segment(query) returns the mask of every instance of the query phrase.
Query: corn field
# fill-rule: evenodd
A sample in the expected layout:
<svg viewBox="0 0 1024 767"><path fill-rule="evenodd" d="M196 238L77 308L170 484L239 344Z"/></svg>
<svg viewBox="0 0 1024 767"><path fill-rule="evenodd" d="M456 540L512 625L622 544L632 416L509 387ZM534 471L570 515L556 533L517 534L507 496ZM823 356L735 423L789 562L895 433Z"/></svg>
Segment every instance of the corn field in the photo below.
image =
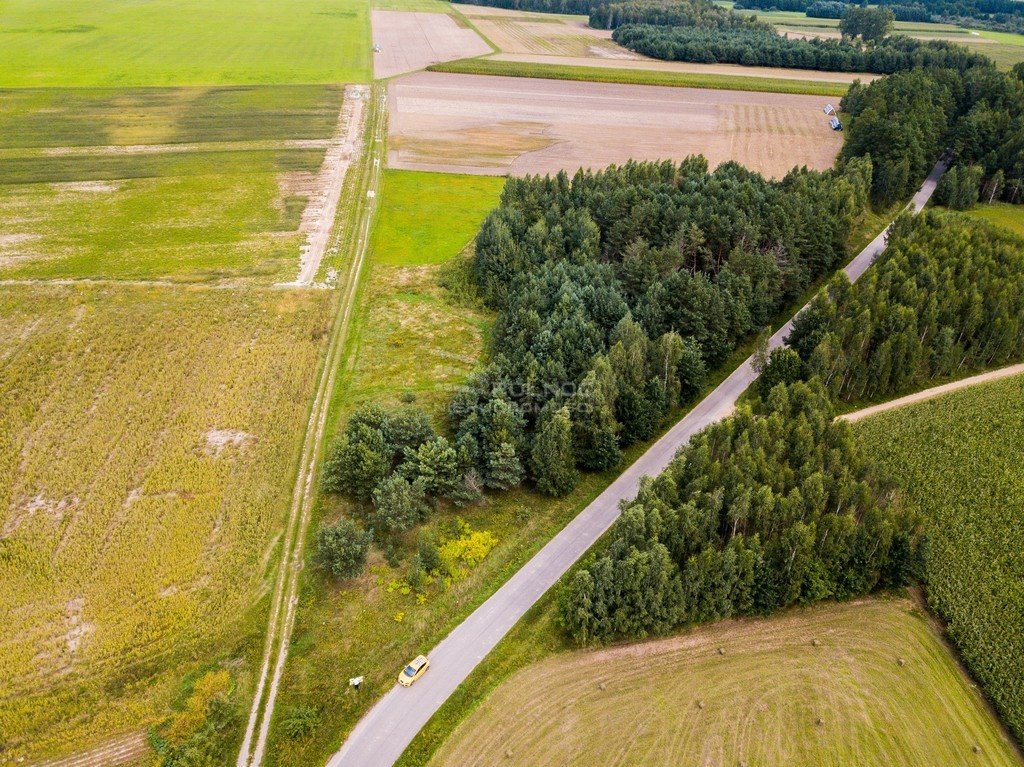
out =
<svg viewBox="0 0 1024 767"><path fill-rule="evenodd" d="M931 547L927 569L927 593L930 604L947 623L948 630L970 670L1018 741L1024 739L1024 471L1024 377L1016 377L968 389L867 419L854 427L864 442L901 485L904 501L920 512L928 522Z"/></svg>

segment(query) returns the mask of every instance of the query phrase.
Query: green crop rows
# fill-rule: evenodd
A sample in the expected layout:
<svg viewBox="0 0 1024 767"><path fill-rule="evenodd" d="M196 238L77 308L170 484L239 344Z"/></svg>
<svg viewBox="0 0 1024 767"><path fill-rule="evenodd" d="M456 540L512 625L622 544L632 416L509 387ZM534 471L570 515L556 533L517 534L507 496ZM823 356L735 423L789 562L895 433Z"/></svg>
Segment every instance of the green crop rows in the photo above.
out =
<svg viewBox="0 0 1024 767"><path fill-rule="evenodd" d="M930 524L931 549L928 568L928 596L930 604L947 621L949 633L970 669L1017 739L1024 737L1024 525L1024 476L1020 469L1024 462L1024 377L1017 377L976 387L873 417L857 424L857 432L903 488L905 502L917 509Z"/></svg>

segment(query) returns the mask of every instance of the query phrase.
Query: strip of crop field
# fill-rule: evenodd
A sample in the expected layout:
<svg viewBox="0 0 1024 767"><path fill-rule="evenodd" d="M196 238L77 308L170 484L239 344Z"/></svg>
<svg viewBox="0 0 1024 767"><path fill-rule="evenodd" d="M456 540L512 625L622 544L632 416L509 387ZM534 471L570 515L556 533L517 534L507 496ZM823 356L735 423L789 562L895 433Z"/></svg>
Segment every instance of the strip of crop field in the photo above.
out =
<svg viewBox="0 0 1024 767"><path fill-rule="evenodd" d="M380 153L385 125L386 94L375 88L371 93L367 119L367 138L360 168L360 181L355 185L350 204L343 212L348 224L345 228L346 250L351 256L329 341L327 354L319 377L316 395L307 426L300 469L294 491L292 508L281 558L259 679L237 763L238 767L257 767L262 763L278 690L287 657L291 633L294 626L299 580L303 559L304 542L315 495L315 481L334 383L349 327L375 208L375 197L380 175Z"/></svg>
<svg viewBox="0 0 1024 767"><path fill-rule="evenodd" d="M619 84L648 85L793 94L803 94L832 97L841 97L849 87L842 83L680 72L560 65L506 61L487 58L473 58L429 66L428 71L464 74L491 75L560 80L597 82Z"/></svg>
<svg viewBox="0 0 1024 767"><path fill-rule="evenodd" d="M1024 457L1024 378L1018 375L868 418L854 427L858 435L903 489L903 499L930 524L930 551L927 569L927 595L930 606L946 621L947 630L971 672L1017 739L1024 737L1024 530L1020 523L1024 502L1024 481L1020 470Z"/></svg>

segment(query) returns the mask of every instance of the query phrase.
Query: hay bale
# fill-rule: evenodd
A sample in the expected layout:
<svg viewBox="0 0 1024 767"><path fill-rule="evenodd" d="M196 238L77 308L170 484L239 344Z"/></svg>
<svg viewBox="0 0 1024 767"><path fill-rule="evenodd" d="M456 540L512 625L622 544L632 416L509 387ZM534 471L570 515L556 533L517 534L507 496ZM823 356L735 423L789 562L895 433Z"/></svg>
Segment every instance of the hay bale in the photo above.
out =
<svg viewBox="0 0 1024 767"><path fill-rule="evenodd" d="M725 654L725 650L723 647L719 647L717 650L717 651L719 655L723 655Z"/></svg>
<svg viewBox="0 0 1024 767"><path fill-rule="evenodd" d="M904 658L900 657L902 658L898 658L897 662L900 667L901 667L905 666L906 662Z"/></svg>
<svg viewBox="0 0 1024 767"><path fill-rule="evenodd" d="M606 685L603 681L598 684L599 691L600 690L604 691L606 689Z"/></svg>
<svg viewBox="0 0 1024 767"><path fill-rule="evenodd" d="M697 705L699 709L703 709L705 705L703 700L701 700L697 702Z"/></svg>
<svg viewBox="0 0 1024 767"><path fill-rule="evenodd" d="M814 647L818 647L820 644L819 640L815 638L815 639L812 640L812 644Z"/></svg>

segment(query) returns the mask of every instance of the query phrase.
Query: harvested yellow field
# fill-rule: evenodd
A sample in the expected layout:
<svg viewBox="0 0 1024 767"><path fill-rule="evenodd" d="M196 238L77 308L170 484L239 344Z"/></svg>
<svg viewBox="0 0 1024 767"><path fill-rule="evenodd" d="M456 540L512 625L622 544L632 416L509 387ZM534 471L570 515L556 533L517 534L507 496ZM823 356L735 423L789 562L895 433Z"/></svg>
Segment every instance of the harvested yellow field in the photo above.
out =
<svg viewBox="0 0 1024 767"><path fill-rule="evenodd" d="M458 25L455 17L444 13L382 10L375 8L372 12L372 23L374 43L379 49L374 52L374 75L378 80L424 68L431 64L490 53L492 48L472 29Z"/></svg>
<svg viewBox="0 0 1024 767"><path fill-rule="evenodd" d="M495 45L502 51L509 53L607 57L617 59L636 59L641 57L613 42L610 31L593 29L588 25L586 16L567 16L511 11L501 9L463 5L456 5L458 9Z"/></svg>
<svg viewBox="0 0 1024 767"><path fill-rule="evenodd" d="M922 614L906 600L873 600L791 612L778 618L720 623L673 638L604 650L557 654L522 670L496 689L458 728L431 761L431 767L481 767L501 764L509 767L619 765L634 767L770 766L809 767L979 765L1020 765L1016 752Z"/></svg>
<svg viewBox="0 0 1024 767"><path fill-rule="evenodd" d="M58 753L146 725L165 709L167 686L200 659L215 657L252 627L254 604L269 587L273 544L288 508L298 450L329 312L329 295L317 292L113 285L7 284L0 293L0 610L5 627L0 636L0 727L8 754L34 757Z"/></svg>
<svg viewBox="0 0 1024 767"><path fill-rule="evenodd" d="M702 153L713 166L732 159L768 176L780 177L799 164L821 170L832 166L842 144L842 134L831 130L822 109L824 98L816 96L566 81L424 72L397 79L389 87L390 113L389 167L402 169L469 173L521 175L603 167L632 160L680 159Z"/></svg>

